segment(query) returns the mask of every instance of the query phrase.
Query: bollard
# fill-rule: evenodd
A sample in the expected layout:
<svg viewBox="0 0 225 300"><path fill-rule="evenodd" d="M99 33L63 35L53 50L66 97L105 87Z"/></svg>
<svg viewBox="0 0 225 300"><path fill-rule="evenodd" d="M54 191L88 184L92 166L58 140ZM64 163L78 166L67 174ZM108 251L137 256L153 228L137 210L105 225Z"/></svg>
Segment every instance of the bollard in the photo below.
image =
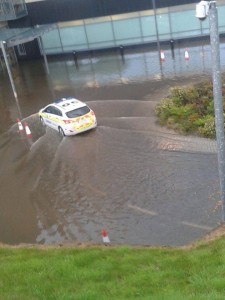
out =
<svg viewBox="0 0 225 300"><path fill-rule="evenodd" d="M27 122L24 122L26 136L30 138L32 138L32 134L28 125Z"/></svg>
<svg viewBox="0 0 225 300"><path fill-rule="evenodd" d="M163 61L165 61L165 55L163 50L161 50L160 53L160 59L161 63Z"/></svg>
<svg viewBox="0 0 225 300"><path fill-rule="evenodd" d="M120 54L121 55L123 62L124 60L124 46L122 45L119 46Z"/></svg>
<svg viewBox="0 0 225 300"><path fill-rule="evenodd" d="M22 124L19 118L17 118L17 122L19 129L19 130L21 133L24 129Z"/></svg>
<svg viewBox="0 0 225 300"><path fill-rule="evenodd" d="M173 59L175 57L174 52L174 42L175 42L172 38L170 41L170 45Z"/></svg>
<svg viewBox="0 0 225 300"><path fill-rule="evenodd" d="M110 244L110 240L108 235L105 229L102 229L102 236L103 242L105 245L109 245Z"/></svg>
<svg viewBox="0 0 225 300"><path fill-rule="evenodd" d="M79 65L78 67L78 61L77 52L75 51L73 51L73 54L76 67L78 70Z"/></svg>

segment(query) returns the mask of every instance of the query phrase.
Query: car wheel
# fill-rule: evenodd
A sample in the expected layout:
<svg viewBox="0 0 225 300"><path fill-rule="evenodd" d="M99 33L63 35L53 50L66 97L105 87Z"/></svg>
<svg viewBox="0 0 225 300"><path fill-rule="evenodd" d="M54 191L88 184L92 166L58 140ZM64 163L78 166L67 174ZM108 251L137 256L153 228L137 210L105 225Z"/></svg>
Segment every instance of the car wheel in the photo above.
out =
<svg viewBox="0 0 225 300"><path fill-rule="evenodd" d="M62 128L60 126L58 129L60 135L63 137L65 136L65 134Z"/></svg>
<svg viewBox="0 0 225 300"><path fill-rule="evenodd" d="M43 126L47 126L46 125L43 118L41 117L40 116L40 121Z"/></svg>

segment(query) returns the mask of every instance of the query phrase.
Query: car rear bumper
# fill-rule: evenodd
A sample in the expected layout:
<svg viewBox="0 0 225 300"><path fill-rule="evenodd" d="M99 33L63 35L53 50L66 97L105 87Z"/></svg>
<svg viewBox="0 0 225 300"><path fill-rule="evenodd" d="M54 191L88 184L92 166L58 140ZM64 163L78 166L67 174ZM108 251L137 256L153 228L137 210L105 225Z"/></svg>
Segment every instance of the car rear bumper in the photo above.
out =
<svg viewBox="0 0 225 300"><path fill-rule="evenodd" d="M68 128L63 128L64 132L65 135L67 136L71 136L76 135L81 133L92 129L97 127L97 121L96 123L88 127L82 128L84 129L76 130Z"/></svg>

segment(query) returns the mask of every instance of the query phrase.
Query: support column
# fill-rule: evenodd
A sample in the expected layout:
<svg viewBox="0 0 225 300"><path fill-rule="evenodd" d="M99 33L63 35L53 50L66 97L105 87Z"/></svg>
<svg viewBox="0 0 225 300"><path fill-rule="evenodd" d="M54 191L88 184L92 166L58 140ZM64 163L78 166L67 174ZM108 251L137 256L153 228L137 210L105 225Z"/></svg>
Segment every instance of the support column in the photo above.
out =
<svg viewBox="0 0 225 300"><path fill-rule="evenodd" d="M162 77L163 75L162 69L161 54L160 44L159 37L158 25L157 18L157 14L155 0L152 0L152 4L154 13L155 25L156 31L157 45L159 60L160 66L160 70Z"/></svg>
<svg viewBox="0 0 225 300"><path fill-rule="evenodd" d="M47 58L45 53L42 41L42 38L40 37L38 37L39 47L40 47L40 51L42 54L44 58L46 70L48 74L50 73L49 70Z"/></svg>
<svg viewBox="0 0 225 300"><path fill-rule="evenodd" d="M223 222L225 222L225 147L224 124L223 104L222 93L221 69L220 64L220 46L218 24L218 14L217 10L216 1L211 1L209 11L210 36L211 49L212 65L213 92L214 96L215 123L216 127L216 134L218 157L218 164L220 183L220 187L222 207Z"/></svg>
<svg viewBox="0 0 225 300"><path fill-rule="evenodd" d="M16 90L13 79L12 75L8 61L7 55L5 49L5 45L3 45L7 42L4 41L0 41L2 51L5 63L9 77L11 85L13 92L16 102L20 118L21 119L22 119L22 115L20 110L18 98Z"/></svg>

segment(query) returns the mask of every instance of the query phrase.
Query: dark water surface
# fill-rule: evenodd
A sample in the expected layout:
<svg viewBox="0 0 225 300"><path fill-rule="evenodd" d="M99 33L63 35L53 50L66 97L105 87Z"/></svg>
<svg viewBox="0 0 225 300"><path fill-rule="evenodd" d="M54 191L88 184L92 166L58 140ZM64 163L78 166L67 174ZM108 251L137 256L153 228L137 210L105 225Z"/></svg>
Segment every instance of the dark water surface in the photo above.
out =
<svg viewBox="0 0 225 300"><path fill-rule="evenodd" d="M150 49L126 50L124 62L118 53L111 53L88 56L80 55L77 69L72 57L54 58L49 59L50 76L46 75L43 60L21 63L12 69L19 100L18 105L14 100L7 74L2 72L0 76L0 126L1 130L0 143L0 241L8 244L31 243L42 243L46 244L79 241L101 242L101 229L106 228L113 243L168 245L181 245L201 236L217 226L220 221L219 188L215 142L193 137L182 137L155 124L154 107L157 101L168 94L169 88L175 85L199 81L210 76L210 49L207 43L199 45L192 43L188 48L190 59L185 62L184 55L186 44L176 49L174 61L170 49L165 49L165 62L159 63L157 52ZM37 112L52 100L64 96L73 96L88 103L95 112L98 120L98 125L96 129L74 137L62 138L52 129L44 129L39 122ZM32 138L18 132L17 117L27 122L32 132ZM225 64L225 56L221 57L222 69Z"/></svg>

